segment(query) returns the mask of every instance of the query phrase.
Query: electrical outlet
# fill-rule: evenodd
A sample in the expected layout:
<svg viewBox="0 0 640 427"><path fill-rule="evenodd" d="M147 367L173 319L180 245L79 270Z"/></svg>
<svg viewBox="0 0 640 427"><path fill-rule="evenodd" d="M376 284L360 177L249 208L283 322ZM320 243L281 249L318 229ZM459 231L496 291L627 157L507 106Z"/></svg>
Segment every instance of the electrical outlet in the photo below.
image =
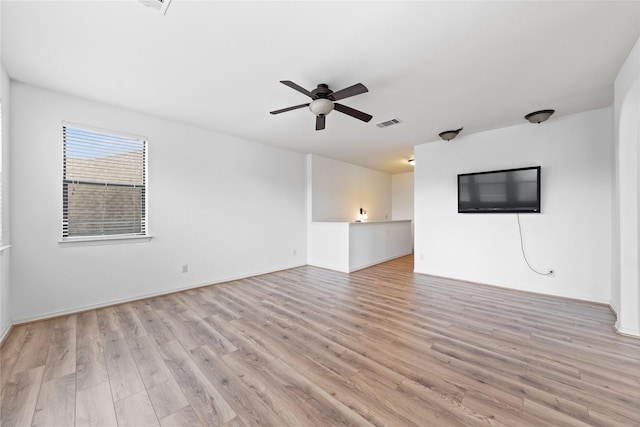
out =
<svg viewBox="0 0 640 427"><path fill-rule="evenodd" d="M553 277L555 276L556 270L553 268L549 268L548 271L547 275Z"/></svg>
<svg viewBox="0 0 640 427"><path fill-rule="evenodd" d="M188 271L188 264L184 264L183 266L182 264L182 273L187 273Z"/></svg>

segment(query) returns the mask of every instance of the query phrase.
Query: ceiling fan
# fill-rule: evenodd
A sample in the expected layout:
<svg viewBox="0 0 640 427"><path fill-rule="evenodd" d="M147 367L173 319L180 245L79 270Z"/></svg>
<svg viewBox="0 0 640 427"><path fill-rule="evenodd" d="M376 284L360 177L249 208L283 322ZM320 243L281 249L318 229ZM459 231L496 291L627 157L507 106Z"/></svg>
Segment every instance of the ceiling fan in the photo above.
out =
<svg viewBox="0 0 640 427"><path fill-rule="evenodd" d="M270 114L277 114L305 107L308 107L316 116L316 130L323 130L325 127L325 117L334 109L340 112L368 123L373 117L368 114L336 102L335 101L368 92L368 90L363 84L358 83L336 92L332 91L327 84L322 83L317 85L317 88L309 91L291 81L283 80L281 83L308 96L313 100L310 103L302 104L270 112Z"/></svg>

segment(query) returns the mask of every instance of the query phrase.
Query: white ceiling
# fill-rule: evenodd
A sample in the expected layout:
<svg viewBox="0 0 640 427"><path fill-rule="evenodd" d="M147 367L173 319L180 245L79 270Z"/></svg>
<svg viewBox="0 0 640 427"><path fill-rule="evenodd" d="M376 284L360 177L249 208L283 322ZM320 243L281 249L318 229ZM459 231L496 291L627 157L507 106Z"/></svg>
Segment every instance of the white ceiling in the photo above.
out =
<svg viewBox="0 0 640 427"><path fill-rule="evenodd" d="M521 123L525 114L538 109L555 108L559 116L611 105L614 78L640 34L640 2L632 1L401 2L205 1L172 0L165 16L135 0L107 1L1 1L2 61L11 79L180 121L270 145L320 155L391 173L407 172L414 145L436 140L439 132L465 126L459 138L469 133ZM361 81L370 91L340 102L373 115L373 121L365 123L334 111L328 116L325 131L315 131L315 117L306 108L270 116L269 111L308 102L308 98L278 82L289 79L310 90L325 82L335 91ZM404 123L381 130L374 124L397 117Z"/></svg>

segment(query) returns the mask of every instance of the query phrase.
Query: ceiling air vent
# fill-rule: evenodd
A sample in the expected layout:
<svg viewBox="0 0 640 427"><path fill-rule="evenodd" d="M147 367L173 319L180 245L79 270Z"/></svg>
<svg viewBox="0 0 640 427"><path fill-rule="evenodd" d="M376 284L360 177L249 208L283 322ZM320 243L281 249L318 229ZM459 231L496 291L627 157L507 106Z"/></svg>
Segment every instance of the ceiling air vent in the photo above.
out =
<svg viewBox="0 0 640 427"><path fill-rule="evenodd" d="M402 123L399 119L395 118L393 119L376 124L376 126L380 128L384 128L395 125L401 123Z"/></svg>
<svg viewBox="0 0 640 427"><path fill-rule="evenodd" d="M171 0L140 0L138 1L148 7L158 10L161 14L165 14Z"/></svg>

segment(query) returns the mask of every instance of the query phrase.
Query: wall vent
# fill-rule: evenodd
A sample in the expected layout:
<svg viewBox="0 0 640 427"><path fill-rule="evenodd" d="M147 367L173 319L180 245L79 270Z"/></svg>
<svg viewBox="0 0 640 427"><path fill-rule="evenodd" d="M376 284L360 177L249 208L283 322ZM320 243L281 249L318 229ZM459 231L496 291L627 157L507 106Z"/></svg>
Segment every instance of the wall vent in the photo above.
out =
<svg viewBox="0 0 640 427"><path fill-rule="evenodd" d="M154 9L159 11L162 15L166 14L167 9L171 0L138 0L138 1L146 6Z"/></svg>
<svg viewBox="0 0 640 427"><path fill-rule="evenodd" d="M399 119L395 118L393 119L376 124L377 127L382 128L383 128L395 125L401 123L402 123Z"/></svg>

